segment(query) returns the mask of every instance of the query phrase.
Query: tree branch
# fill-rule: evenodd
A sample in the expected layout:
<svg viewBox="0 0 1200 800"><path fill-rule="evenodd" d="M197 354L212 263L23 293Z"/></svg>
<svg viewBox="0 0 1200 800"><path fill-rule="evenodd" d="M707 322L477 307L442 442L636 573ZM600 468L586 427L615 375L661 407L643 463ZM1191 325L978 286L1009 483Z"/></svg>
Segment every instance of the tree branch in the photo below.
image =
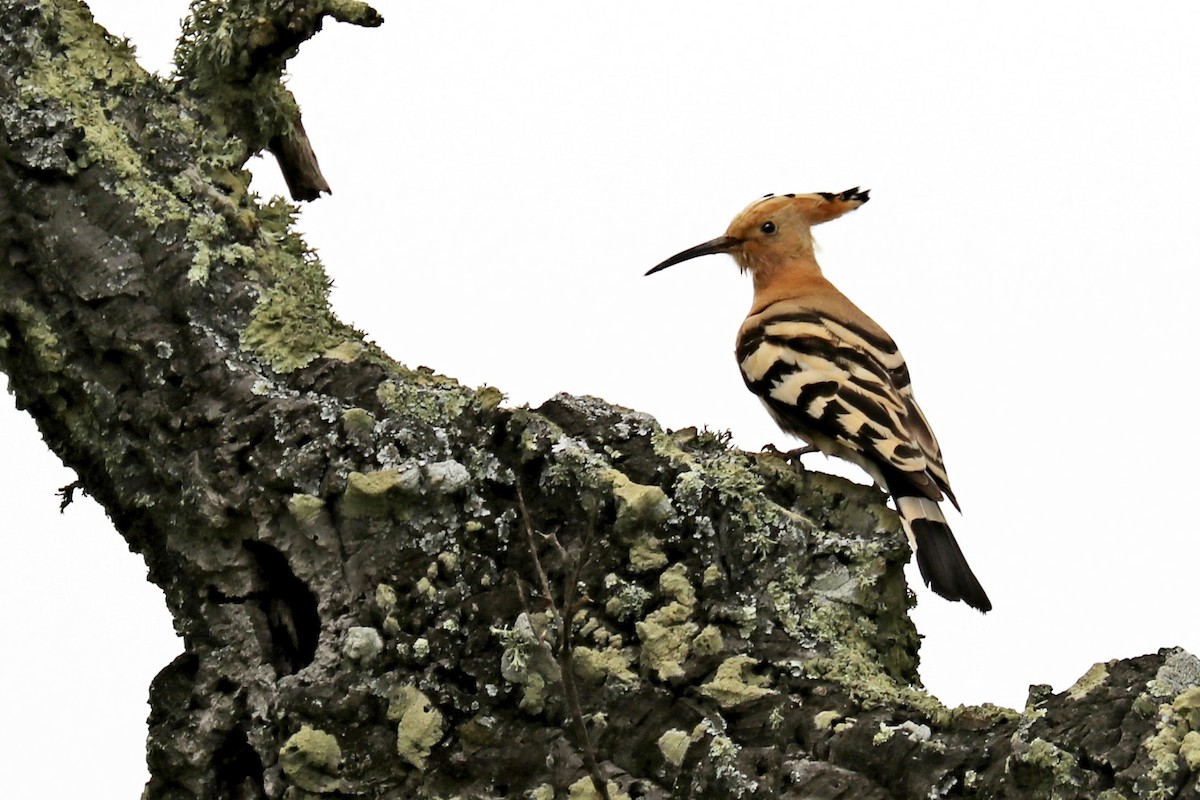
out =
<svg viewBox="0 0 1200 800"><path fill-rule="evenodd" d="M312 200L330 190L302 124L299 107L292 93L282 83L287 62L298 53L300 45L322 29L324 17L363 27L378 27L384 20L370 5L352 0L254 0L233 3L222 0L193 0L176 53L177 70L181 85L202 113L209 127L242 145L232 159L232 166L241 167L249 157L267 148L276 158L294 200Z"/></svg>

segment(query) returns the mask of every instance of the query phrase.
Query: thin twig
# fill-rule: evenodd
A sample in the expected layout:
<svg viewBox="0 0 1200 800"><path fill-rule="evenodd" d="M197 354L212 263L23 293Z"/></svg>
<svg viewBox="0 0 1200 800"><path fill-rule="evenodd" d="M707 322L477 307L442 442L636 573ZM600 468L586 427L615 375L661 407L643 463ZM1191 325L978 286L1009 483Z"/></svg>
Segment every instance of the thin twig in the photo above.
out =
<svg viewBox="0 0 1200 800"><path fill-rule="evenodd" d="M519 506L522 516L527 542L538 579L553 613L558 617L558 612L547 576L542 567L537 551L533 526L519 483L517 487L517 495Z"/></svg>
<svg viewBox="0 0 1200 800"><path fill-rule="evenodd" d="M57 493L61 499L60 506L60 514L64 513L67 507L73 502L75 491L83 488L82 481L77 480L59 489Z"/></svg>
<svg viewBox="0 0 1200 800"><path fill-rule="evenodd" d="M532 520L527 508L519 482L517 488L517 499L522 516L528 545L537 576L559 627L559 642L558 655L569 715L574 723L583 747L583 753L593 786L603 800L610 800L606 783L601 776L592 741L583 714L573 673L573 636L572 623L575 612L575 592L582 565L588 554L595 525L594 514L589 519L589 526L581 558L570 559L557 537L552 534L545 536L573 567L563 589L563 604L566 614L561 613L555 601L548 579L538 556Z"/></svg>

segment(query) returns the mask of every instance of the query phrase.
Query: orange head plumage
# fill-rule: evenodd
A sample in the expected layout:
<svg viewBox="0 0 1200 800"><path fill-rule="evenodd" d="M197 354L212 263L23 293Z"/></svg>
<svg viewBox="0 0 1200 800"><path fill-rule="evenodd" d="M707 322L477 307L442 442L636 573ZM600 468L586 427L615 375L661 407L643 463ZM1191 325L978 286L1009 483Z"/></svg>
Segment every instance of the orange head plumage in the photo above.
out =
<svg viewBox="0 0 1200 800"><path fill-rule="evenodd" d="M732 255L742 270L752 272L757 287L764 285L786 264L809 266L815 274L820 272L813 255L812 226L831 220L859 207L869 199L869 190L860 190L856 187L837 194L830 193L767 195L751 204L734 218L724 235L676 254L648 271L649 275L681 262L704 255L726 253Z"/></svg>

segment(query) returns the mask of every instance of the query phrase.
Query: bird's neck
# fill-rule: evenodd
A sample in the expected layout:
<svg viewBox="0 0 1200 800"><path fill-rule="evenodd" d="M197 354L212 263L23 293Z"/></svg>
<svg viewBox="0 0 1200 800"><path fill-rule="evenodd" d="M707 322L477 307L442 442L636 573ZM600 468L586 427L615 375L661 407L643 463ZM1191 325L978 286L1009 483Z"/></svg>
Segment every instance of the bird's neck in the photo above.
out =
<svg viewBox="0 0 1200 800"><path fill-rule="evenodd" d="M752 270L754 286L753 314L778 301L796 299L823 294L833 288L824 277L814 257L810 254L791 258L784 261L762 263Z"/></svg>

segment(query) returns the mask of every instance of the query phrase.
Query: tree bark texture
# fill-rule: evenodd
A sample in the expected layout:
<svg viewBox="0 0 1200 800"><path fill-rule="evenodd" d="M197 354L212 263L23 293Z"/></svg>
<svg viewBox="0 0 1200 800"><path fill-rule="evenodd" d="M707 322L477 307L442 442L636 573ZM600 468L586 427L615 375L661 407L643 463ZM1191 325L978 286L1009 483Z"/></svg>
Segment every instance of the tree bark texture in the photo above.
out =
<svg viewBox="0 0 1200 800"><path fill-rule="evenodd" d="M280 201L260 206L248 196L244 159L274 142L302 153L298 196L314 196L323 184L293 103L278 82L285 62L326 17L370 26L382 20L356 2L195 2L172 80L150 76L72 0L0 0L0 366L49 445L100 503L164 592L186 650L152 683L147 798L855 798L1168 798L1195 794L1200 757L1200 661L1179 649L1096 666L1064 694L1035 690L1025 710L944 706L922 690L903 568L909 552L879 491L730 449L718 434L662 430L651 417L585 397L558 396L536 410L506 408L497 389L477 389L392 361L329 312L324 267L290 228L292 209Z"/></svg>

